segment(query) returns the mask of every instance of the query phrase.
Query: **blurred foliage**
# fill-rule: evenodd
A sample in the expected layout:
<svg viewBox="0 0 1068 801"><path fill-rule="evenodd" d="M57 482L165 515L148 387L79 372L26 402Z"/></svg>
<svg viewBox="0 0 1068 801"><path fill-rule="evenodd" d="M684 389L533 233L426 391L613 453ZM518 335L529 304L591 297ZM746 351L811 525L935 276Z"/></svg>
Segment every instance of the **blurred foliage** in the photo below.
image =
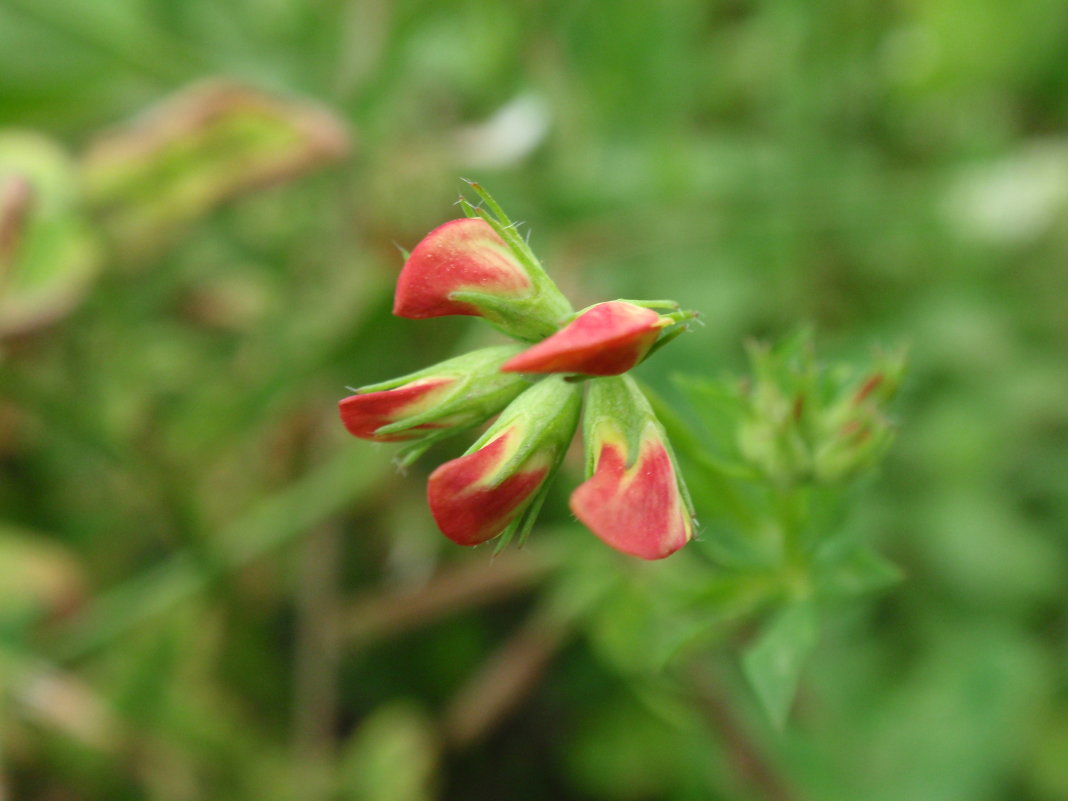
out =
<svg viewBox="0 0 1068 801"><path fill-rule="evenodd" d="M0 334L11 335L33 330L63 316L82 299L98 267L98 248L86 222L77 212L78 196L75 168L60 146L44 136L26 131L5 131L0 134L0 178L2 198L0 204Z"/></svg>
<svg viewBox="0 0 1068 801"><path fill-rule="evenodd" d="M697 0L508 3L483 0L0 0L0 796L4 801L371 798L931 800L1057 801L1068 797L1068 618L1066 608L1068 325L1062 296L1068 274L1068 198L1062 185L1068 147L1068 2ZM480 179L532 231L531 245L577 307L609 297L673 297L702 312L707 327L681 338L638 371L687 430L713 444L722 421L706 389L736 387L749 338L778 341L807 322L824 356L862 366L875 345L909 344L909 371L891 414L905 423L876 480L860 478L827 509L834 542L815 553L836 567L811 637L805 607L770 606L723 502L723 459L688 460L703 539L662 563L641 565L609 551L568 517L565 492L582 470L576 454L524 551L460 551L435 532L422 496L425 465L395 476L386 451L347 438L332 408L346 386L379 381L483 343L465 320L395 321L388 313L399 253L450 215L460 176ZM173 127L204 84L236 88L217 115ZM764 717L746 671L777 710L795 678L798 698L782 732ZM120 148L102 161L101 143L153 141L146 163Z"/></svg>

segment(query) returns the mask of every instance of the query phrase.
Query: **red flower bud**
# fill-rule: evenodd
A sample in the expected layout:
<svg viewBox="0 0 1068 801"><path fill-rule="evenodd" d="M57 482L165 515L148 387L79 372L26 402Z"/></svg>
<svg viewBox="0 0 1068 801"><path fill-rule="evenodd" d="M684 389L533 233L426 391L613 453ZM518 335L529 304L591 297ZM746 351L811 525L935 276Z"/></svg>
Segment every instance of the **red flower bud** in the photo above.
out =
<svg viewBox="0 0 1068 801"><path fill-rule="evenodd" d="M685 545L692 538L692 522L679 491L679 485L672 460L655 427L651 426L642 434L640 450L632 462L623 437L604 432L594 474L572 493L570 506L577 518L607 544L623 553L650 560L667 557Z"/></svg>
<svg viewBox="0 0 1068 801"><path fill-rule="evenodd" d="M397 433L376 435L378 429L430 409L442 398L448 395L449 389L458 379L450 377L420 379L393 389L350 396L339 402L339 410L343 424L350 433L360 438L384 442L405 440L419 437L428 429L445 427L442 423L427 422Z"/></svg>
<svg viewBox="0 0 1068 801"><path fill-rule="evenodd" d="M561 330L506 362L501 371L524 373L574 373L597 376L609 376L621 374L633 368L648 352L657 339L661 328L669 322L654 311L623 301L612 301L595 305L580 314Z"/></svg>
<svg viewBox="0 0 1068 801"><path fill-rule="evenodd" d="M494 227L481 218L465 218L444 223L425 237L410 254L398 279L393 314L403 317L420 319L448 315L480 316L508 335L527 341L537 341L554 332L572 312L570 305L524 245L506 242Z"/></svg>
<svg viewBox="0 0 1068 801"><path fill-rule="evenodd" d="M584 427L590 477L573 492L570 502L571 510L581 522L608 545L626 554L649 560L663 558L677 551L691 539L693 534L692 513L663 432L644 396L629 377L591 381Z"/></svg>
<svg viewBox="0 0 1068 801"><path fill-rule="evenodd" d="M349 432L358 437L383 442L420 439L429 442L439 439L449 430L459 430L479 424L497 414L530 385L521 378L500 373L500 364L518 351L517 344L482 349L441 363L413 374L364 388L339 402L341 419Z"/></svg>
<svg viewBox="0 0 1068 801"><path fill-rule="evenodd" d="M464 455L437 468L428 480L428 499L431 511L440 529L448 538L461 545L475 545L493 538L513 526L519 527L528 508L537 508L537 499L562 458L577 426L582 389L557 378L543 380L526 391L503 412L498 420Z"/></svg>
<svg viewBox="0 0 1068 801"><path fill-rule="evenodd" d="M487 222L477 218L463 218L444 223L425 237L410 254L398 279L393 312L397 316L418 319L449 315L467 315L478 316L482 313L476 305L451 299L451 294L460 291L472 291L506 297L523 297L532 291L532 282L508 247Z"/></svg>
<svg viewBox="0 0 1068 801"><path fill-rule="evenodd" d="M428 484L428 499L431 511L440 529L448 538L461 545L476 545L496 537L515 519L521 509L533 496L547 476L553 461L548 453L536 453L502 479L501 474L523 435L514 428L502 433L479 450L441 465L431 474Z"/></svg>

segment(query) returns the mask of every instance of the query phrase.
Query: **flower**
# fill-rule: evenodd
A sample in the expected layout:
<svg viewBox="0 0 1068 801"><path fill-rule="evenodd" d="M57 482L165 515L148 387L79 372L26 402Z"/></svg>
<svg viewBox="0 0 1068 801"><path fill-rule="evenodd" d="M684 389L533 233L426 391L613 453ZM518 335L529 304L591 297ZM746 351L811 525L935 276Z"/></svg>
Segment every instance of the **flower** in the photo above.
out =
<svg viewBox="0 0 1068 801"><path fill-rule="evenodd" d="M398 279L393 311L396 316L419 319L450 315L481 316L508 335L534 342L555 331L561 321L571 314L571 306L537 264L524 264L526 254L504 239L486 220L476 217L453 220L438 227L420 242L408 257Z"/></svg>
<svg viewBox="0 0 1068 801"><path fill-rule="evenodd" d="M462 545L476 545L498 536L511 526L518 526L523 512L534 503L558 465L577 428L581 403L581 388L557 377L542 381L525 392L506 409L496 423L461 457L443 464L432 473L428 482L428 499L431 511L441 531L450 539Z"/></svg>
<svg viewBox="0 0 1068 801"><path fill-rule="evenodd" d="M417 319L449 315L479 316L510 337L528 344L485 349L395 380L363 388L339 403L342 420L352 435L377 441L409 441L400 461L406 465L440 438L483 422L499 412L500 416L463 456L447 462L431 472L427 487L428 504L436 524L445 536L460 545L476 545L499 537L500 543L528 534L577 427L587 384L588 400L584 427L589 478L571 495L571 510L604 542L623 553L647 559L661 558L681 548L694 534L690 504L663 431L637 385L625 373L686 328L695 315L670 301L608 301L575 313L503 211L479 185L471 184L488 210L459 201L467 217L445 223L426 236L409 255L398 279L393 313ZM526 377L545 373L564 374L532 380ZM671 308L662 316L652 308Z"/></svg>
<svg viewBox="0 0 1068 801"><path fill-rule="evenodd" d="M501 369L507 372L534 373L574 373L595 376L611 376L627 372L642 360L656 341L662 328L673 321L649 309L624 301L609 301L592 306L577 315L575 319L559 331L507 361Z"/></svg>
<svg viewBox="0 0 1068 801"><path fill-rule="evenodd" d="M629 376L598 379L590 383L583 426L586 445L589 478L571 495L570 506L576 517L608 545L624 553L650 560L666 557L685 545L693 536L692 510L663 430L644 396Z"/></svg>
<svg viewBox="0 0 1068 801"><path fill-rule="evenodd" d="M499 372L500 365L517 352L520 346L506 345L479 350L406 376L363 388L339 402L339 412L346 429L356 437L382 442L428 439L435 441L443 436L480 424L496 414L530 385L519 377Z"/></svg>

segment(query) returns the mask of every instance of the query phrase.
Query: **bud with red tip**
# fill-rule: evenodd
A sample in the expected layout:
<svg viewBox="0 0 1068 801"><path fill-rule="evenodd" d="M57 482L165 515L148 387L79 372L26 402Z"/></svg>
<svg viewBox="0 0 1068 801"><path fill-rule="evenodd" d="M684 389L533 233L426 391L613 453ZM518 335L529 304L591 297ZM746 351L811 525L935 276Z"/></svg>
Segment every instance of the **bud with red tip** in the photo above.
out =
<svg viewBox="0 0 1068 801"><path fill-rule="evenodd" d="M595 376L610 376L627 372L643 359L657 340L662 328L674 321L651 310L626 301L617 300L596 304L581 312L564 328L506 362L501 370L508 372L533 373L571 373Z"/></svg>
<svg viewBox="0 0 1068 801"><path fill-rule="evenodd" d="M554 332L572 312L570 305L534 259L528 248L518 248L517 242L507 242L486 219L476 217L453 220L438 227L423 239L410 254L398 279L393 312L397 316L418 319L450 315L481 316L506 334L526 341L536 341Z"/></svg>
<svg viewBox="0 0 1068 801"><path fill-rule="evenodd" d="M552 376L534 385L509 405L490 429L461 457L441 465L431 474L428 484L428 501L437 525L448 538L461 545L476 545L505 533L518 531L522 537L532 522L547 488L547 481L559 465L577 426L581 401L581 387Z"/></svg>
<svg viewBox="0 0 1068 801"><path fill-rule="evenodd" d="M583 426L589 478L571 495L570 506L576 517L608 545L626 554L650 560L670 556L693 537L693 516L692 507L663 430L644 395L629 376L595 379L590 384Z"/></svg>
<svg viewBox="0 0 1068 801"><path fill-rule="evenodd" d="M859 381L855 388L848 383L842 386L839 396L823 410L819 439L813 450L813 462L815 477L825 483L847 480L874 466L886 451L894 437L895 427L886 416L886 406L896 393L905 369L905 353L900 351L878 354L873 371Z"/></svg>
<svg viewBox="0 0 1068 801"><path fill-rule="evenodd" d="M894 437L894 427L885 414L885 407L896 391L905 369L904 352L879 354L870 373L856 381L844 368L827 369L817 363L809 335L803 334L775 348L752 342L748 348L755 379L742 387L739 393L741 416L736 435L738 451L742 458L778 485L785 486L812 482L830 484L849 480L875 465Z"/></svg>
<svg viewBox="0 0 1068 801"><path fill-rule="evenodd" d="M341 419L349 432L358 437L381 442L423 440L426 445L444 436L479 424L496 414L530 385L525 380L499 372L500 365L519 350L519 345L506 345L479 350L447 361L415 373L361 389L338 403Z"/></svg>

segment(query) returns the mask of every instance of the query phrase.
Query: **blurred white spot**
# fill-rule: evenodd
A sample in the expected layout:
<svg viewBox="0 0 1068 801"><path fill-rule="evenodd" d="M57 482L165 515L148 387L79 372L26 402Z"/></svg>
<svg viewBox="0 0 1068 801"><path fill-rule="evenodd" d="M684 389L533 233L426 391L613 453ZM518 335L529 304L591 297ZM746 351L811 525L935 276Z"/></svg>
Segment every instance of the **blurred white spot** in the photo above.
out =
<svg viewBox="0 0 1068 801"><path fill-rule="evenodd" d="M947 212L962 233L991 242L1019 244L1040 236L1055 222L1059 214L1068 210L1068 139L1037 141L996 162L969 168L951 186L946 199Z"/></svg>
<svg viewBox="0 0 1068 801"><path fill-rule="evenodd" d="M531 153L544 139L549 129L550 115L547 104L540 98L532 94L524 94L516 97L500 108L483 123L458 129L455 138L457 157L465 166L494 168L510 166L519 162Z"/></svg>

